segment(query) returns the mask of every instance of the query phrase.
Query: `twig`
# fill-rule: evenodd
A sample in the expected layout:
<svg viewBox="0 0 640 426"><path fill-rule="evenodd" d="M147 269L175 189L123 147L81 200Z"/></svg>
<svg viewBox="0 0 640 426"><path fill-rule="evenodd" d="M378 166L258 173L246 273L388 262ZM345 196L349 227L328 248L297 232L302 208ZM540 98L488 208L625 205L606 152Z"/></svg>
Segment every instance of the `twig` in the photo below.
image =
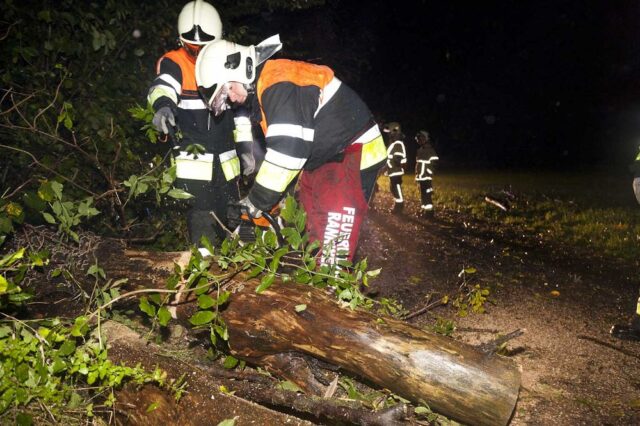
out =
<svg viewBox="0 0 640 426"><path fill-rule="evenodd" d="M211 215L220 226L227 234L229 236L231 236L233 234L224 224L217 216L214 211L211 211L209 212Z"/></svg>
<svg viewBox="0 0 640 426"><path fill-rule="evenodd" d="M485 196L484 200L489 203L499 208L505 212L509 210L508 204L500 201L494 198L489 196Z"/></svg>
<svg viewBox="0 0 640 426"><path fill-rule="evenodd" d="M427 303L426 306L406 315L403 319L406 320L413 318L422 314L426 312L433 307L438 306L443 304L442 299L441 297L437 300L431 303L429 303L431 299L430 295L429 298L426 303Z"/></svg>
<svg viewBox="0 0 640 426"><path fill-rule="evenodd" d="M578 335L577 338L583 340L587 340L597 344L617 351L625 355L638 359L640 359L640 356L634 353L623 348L600 340L589 336L583 335Z"/></svg>
<svg viewBox="0 0 640 426"><path fill-rule="evenodd" d="M93 196L98 196L94 192L78 184L72 180L50 168L46 166L42 163L31 153L22 149L5 145L0 143L0 148L3 148L19 152L29 156L35 164L71 184L77 188Z"/></svg>
<svg viewBox="0 0 640 426"><path fill-rule="evenodd" d="M514 331L503 336L498 337L495 339L485 343L478 346L478 349L482 352L486 354L491 354L495 352L501 345L510 340L523 335L526 330L518 329Z"/></svg>

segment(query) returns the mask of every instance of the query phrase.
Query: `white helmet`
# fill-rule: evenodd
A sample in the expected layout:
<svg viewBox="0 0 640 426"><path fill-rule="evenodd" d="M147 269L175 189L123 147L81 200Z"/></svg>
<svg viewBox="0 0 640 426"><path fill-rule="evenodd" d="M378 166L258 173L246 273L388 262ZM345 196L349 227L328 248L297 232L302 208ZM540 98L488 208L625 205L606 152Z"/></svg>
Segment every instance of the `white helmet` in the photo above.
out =
<svg viewBox="0 0 640 426"><path fill-rule="evenodd" d="M178 18L178 31L181 42L198 45L203 45L214 40L219 40L222 36L222 25L220 17L216 9L208 3L202 0L196 0L188 2L182 9Z"/></svg>
<svg viewBox="0 0 640 426"><path fill-rule="evenodd" d="M226 108L226 86L227 82L237 82L248 85L254 82L256 75L255 68L283 47L277 34L267 39L256 46L244 46L225 40L215 41L206 45L200 52L197 58L195 70L198 89L206 104L217 115Z"/></svg>

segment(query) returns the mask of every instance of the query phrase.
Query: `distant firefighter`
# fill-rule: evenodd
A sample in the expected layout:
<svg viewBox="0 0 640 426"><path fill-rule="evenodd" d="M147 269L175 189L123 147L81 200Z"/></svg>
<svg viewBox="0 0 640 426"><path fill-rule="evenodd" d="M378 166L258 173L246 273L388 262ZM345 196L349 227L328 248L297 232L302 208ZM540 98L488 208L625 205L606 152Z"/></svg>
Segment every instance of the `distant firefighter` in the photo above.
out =
<svg viewBox="0 0 640 426"><path fill-rule="evenodd" d="M431 144L429 133L425 130L421 130L415 135L415 140L419 147L416 156L416 171L415 180L419 183L421 199L421 215L433 215L434 206L433 205L433 191L432 180L437 162L439 159L435 150Z"/></svg>
<svg viewBox="0 0 640 426"><path fill-rule="evenodd" d="M386 167L385 174L390 178L390 189L395 201L393 209L393 213L400 213L403 209L404 201L402 189L402 181L404 173L403 165L407 162L406 150L404 143L404 135L401 130L401 125L397 122L391 122L384 125L383 132L387 134L387 143L388 141Z"/></svg>
<svg viewBox="0 0 640 426"><path fill-rule="evenodd" d="M611 335L614 337L625 340L629 340L640 341L640 294L637 300L635 313L628 324L615 324L610 330ZM633 163L629 167L634 174L633 185L633 189L638 203L640 204L640 146L638 152L638 153Z"/></svg>

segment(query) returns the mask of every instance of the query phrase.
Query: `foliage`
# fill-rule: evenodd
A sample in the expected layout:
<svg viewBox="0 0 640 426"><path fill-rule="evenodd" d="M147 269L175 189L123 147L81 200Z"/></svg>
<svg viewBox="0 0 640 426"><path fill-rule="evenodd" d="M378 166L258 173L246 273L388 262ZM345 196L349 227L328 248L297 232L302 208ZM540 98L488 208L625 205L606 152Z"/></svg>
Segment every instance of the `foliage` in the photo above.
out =
<svg viewBox="0 0 640 426"><path fill-rule="evenodd" d="M480 313L484 313L490 290L486 287L482 288L479 284L471 284L469 278L478 271L474 268L465 268L460 271L458 276L463 280L459 288L459 292L452 302L453 306L458 309L458 314L461 318L467 316L469 312Z"/></svg>
<svg viewBox="0 0 640 426"><path fill-rule="evenodd" d="M93 199L88 197L80 201L72 201L63 199L63 184L56 181L48 181L43 183L38 191L38 196L48 203L53 214L46 212L42 212L45 221L51 224L58 224L59 231L71 237L77 242L78 240L78 235L72 228L80 224L82 219L92 217L98 215L99 211L93 207Z"/></svg>
<svg viewBox="0 0 640 426"><path fill-rule="evenodd" d="M438 317L435 324L431 328L433 332L447 336L452 336L454 332L456 327L454 321Z"/></svg>
<svg viewBox="0 0 640 426"><path fill-rule="evenodd" d="M52 319L25 322L14 319L0 322L0 371L0 415L7 415L5 411L22 412L38 412L42 406L47 412L39 412L41 416L49 415L53 421L61 421L65 416L92 417L97 410L110 409L115 401L113 389L128 381L139 383L153 382L163 385L167 374L159 370L150 373L139 367L129 367L122 365L114 365L107 357L107 350L89 335L90 327L86 317L77 317L73 323L66 323L59 319ZM96 395L101 395L101 406L91 401ZM93 397L87 394L88 389Z"/></svg>
<svg viewBox="0 0 640 426"><path fill-rule="evenodd" d="M341 376L338 383L345 393L348 399L359 401L365 406L374 410L379 410L393 406L399 403L409 403L409 401L394 394L388 391L365 390L353 380L346 376Z"/></svg>
<svg viewBox="0 0 640 426"><path fill-rule="evenodd" d="M23 290L20 285L28 271L33 268L42 266L48 263L48 257L46 252L27 253L24 247L15 251L7 253L0 261L0 312L9 312L9 308L16 308L22 305L34 296Z"/></svg>
<svg viewBox="0 0 640 426"><path fill-rule="evenodd" d="M37 418L58 423L67 423L71 417L76 419L92 417L99 412L112 409L115 399L113 390L126 382L140 383L154 382L164 387L166 374L159 369L149 373L139 366L133 367L113 364L107 357L107 351L102 342L99 329L89 316L79 316L72 320L53 318L34 320L23 320L9 315L10 309L19 307L33 297L18 286L29 270L46 265L48 261L46 253L27 253L23 247L6 255L0 263L0 418L18 417L29 424ZM121 283L108 281L106 285L96 291L91 299L99 306L98 312L113 299L120 297L116 286ZM87 272L98 280L106 279L104 271L95 263ZM178 391L180 387L172 383L168 385Z"/></svg>
<svg viewBox="0 0 640 426"><path fill-rule="evenodd" d="M360 290L360 285L368 285L369 280L379 275L379 270L367 271L367 259L355 263L341 261L334 265L317 266L318 242L309 242L309 236L305 233L306 213L290 195L286 200L280 216L285 222L281 232L284 241L281 246L273 229L266 230L256 227L256 239L254 243L242 244L238 238L225 239L218 248L213 246L205 238L201 243L214 256L203 258L199 251L193 249L189 263L183 268L175 264L174 273L167 283L167 293L140 297L140 309L161 326L166 326L170 318L167 305L175 292L195 292L199 309L189 320L195 327L208 327L213 344L220 338L226 341L229 333L218 311L227 302L231 293L225 282L231 276L243 271L247 278L261 278L255 292L260 293L268 291L277 278L284 282L294 282L319 288L329 288L343 306L353 309L357 307L371 308L375 306L372 300L365 297ZM399 315L403 310L398 303L386 298L379 306L384 313ZM216 263L223 274L215 275L209 271L212 262ZM308 308L300 305L294 308L299 312Z"/></svg>

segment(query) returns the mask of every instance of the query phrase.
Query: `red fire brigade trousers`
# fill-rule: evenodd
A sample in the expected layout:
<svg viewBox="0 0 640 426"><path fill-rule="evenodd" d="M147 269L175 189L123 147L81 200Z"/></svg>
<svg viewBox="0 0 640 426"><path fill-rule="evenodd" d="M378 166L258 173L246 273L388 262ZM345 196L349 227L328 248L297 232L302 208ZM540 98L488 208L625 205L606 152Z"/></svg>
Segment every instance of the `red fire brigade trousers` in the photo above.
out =
<svg viewBox="0 0 640 426"><path fill-rule="evenodd" d="M301 174L299 184L299 199L307 214L307 231L310 237L310 241L319 240L321 245L318 261L319 265L333 265L342 260L352 261L356 251L360 228L366 216L368 208L368 201L364 193L370 194L376 179L364 183L372 188L365 188L362 183L360 170L361 146L355 144L348 147L345 151L344 159L340 162L329 162L311 171L305 171Z"/></svg>

